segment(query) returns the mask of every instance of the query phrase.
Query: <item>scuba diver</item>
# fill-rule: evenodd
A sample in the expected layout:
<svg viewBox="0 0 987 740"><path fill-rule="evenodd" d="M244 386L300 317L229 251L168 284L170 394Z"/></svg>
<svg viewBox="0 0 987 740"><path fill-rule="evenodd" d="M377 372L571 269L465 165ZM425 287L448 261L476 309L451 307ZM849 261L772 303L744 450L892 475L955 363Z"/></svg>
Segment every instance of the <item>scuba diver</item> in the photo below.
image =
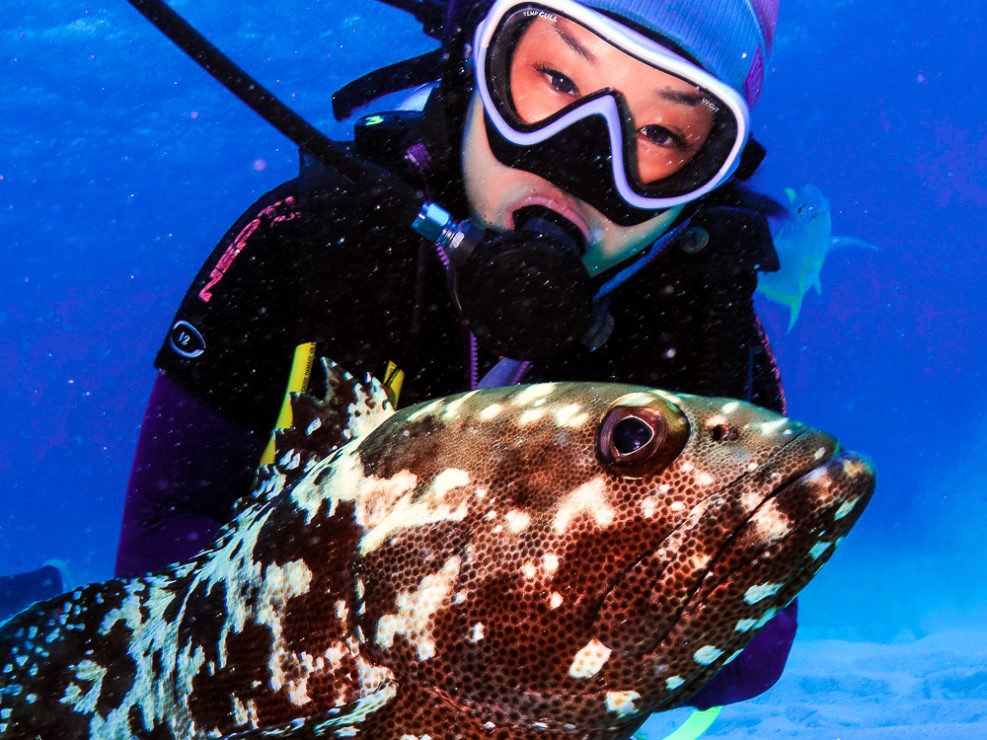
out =
<svg viewBox="0 0 987 740"><path fill-rule="evenodd" d="M133 576L192 555L206 545L250 484L281 410L286 390L320 389L305 385L313 357L329 357L351 372L378 376L401 405L484 386L546 381L617 381L700 394L740 398L784 412L784 398L776 365L752 304L758 270L778 269L766 217L778 206L744 187L765 154L750 136L749 111L760 91L777 15L777 0L449 0L433 34L442 41L440 50L361 78L335 98L341 114L386 92L429 81L423 108L361 117L347 151L442 205L448 217L490 235L468 249L437 249L444 215L413 230L386 217L397 205L380 189L362 186L303 152L300 176L263 196L230 228L198 273L179 308L156 360L158 372L142 426L126 498L116 575ZM797 625L794 602L688 703L700 709L753 697L773 685L783 669Z"/></svg>

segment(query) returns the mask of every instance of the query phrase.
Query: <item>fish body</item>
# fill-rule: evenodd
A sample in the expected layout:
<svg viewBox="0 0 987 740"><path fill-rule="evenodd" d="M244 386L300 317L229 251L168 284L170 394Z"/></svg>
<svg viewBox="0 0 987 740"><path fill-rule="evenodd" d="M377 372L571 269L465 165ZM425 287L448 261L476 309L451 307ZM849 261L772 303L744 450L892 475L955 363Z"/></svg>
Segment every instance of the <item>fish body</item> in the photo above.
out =
<svg viewBox="0 0 987 740"><path fill-rule="evenodd" d="M768 299L789 308L789 331L798 319L805 295L812 289L821 294L820 276L828 254L835 249L849 247L876 249L873 245L855 238L834 236L832 232L832 218L830 204L817 186L807 184L798 191L790 188L785 190L788 201L788 217L783 220L773 240L779 259L780 270L759 273L757 290Z"/></svg>
<svg viewBox="0 0 987 740"><path fill-rule="evenodd" d="M0 739L296 737L430 738L629 737L650 713L681 705L725 664L811 579L855 522L872 494L875 475L866 460L841 450L835 438L740 401L697 397L617 384L549 384L480 390L393 412L376 382L361 383L328 365L330 394L323 402L302 395L293 400L294 426L279 435L277 463L260 474L257 488L211 546L194 558L139 578L89 585L24 611L0 629Z"/></svg>

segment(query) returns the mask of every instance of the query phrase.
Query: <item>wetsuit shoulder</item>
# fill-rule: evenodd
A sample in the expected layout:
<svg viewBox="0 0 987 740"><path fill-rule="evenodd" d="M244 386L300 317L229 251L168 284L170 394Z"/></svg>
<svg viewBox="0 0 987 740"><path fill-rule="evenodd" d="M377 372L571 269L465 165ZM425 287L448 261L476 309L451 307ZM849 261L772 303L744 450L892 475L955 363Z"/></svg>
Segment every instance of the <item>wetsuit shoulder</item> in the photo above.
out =
<svg viewBox="0 0 987 740"><path fill-rule="evenodd" d="M282 381L294 347L291 325L293 288L302 278L297 181L293 180L272 190L247 209L222 238L198 272L175 315L156 360L156 366L195 397L244 427L260 430L269 427L279 405L283 387Z"/></svg>

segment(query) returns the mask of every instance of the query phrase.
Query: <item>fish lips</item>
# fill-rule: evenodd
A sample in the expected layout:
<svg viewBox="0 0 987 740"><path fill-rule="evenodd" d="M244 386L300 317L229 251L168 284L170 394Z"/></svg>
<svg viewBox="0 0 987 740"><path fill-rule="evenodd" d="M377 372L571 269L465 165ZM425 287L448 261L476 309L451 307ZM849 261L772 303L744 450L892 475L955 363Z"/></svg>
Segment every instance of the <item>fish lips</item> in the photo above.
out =
<svg viewBox="0 0 987 740"><path fill-rule="evenodd" d="M752 624L741 642L745 643L813 577L857 519L873 492L875 481L874 469L863 456L841 451L838 442L829 435L809 429L792 440L763 464L700 503L657 548L624 571L603 599L595 622L596 637L613 650L633 656L646 656L674 645L686 632L707 633L720 624Z"/></svg>

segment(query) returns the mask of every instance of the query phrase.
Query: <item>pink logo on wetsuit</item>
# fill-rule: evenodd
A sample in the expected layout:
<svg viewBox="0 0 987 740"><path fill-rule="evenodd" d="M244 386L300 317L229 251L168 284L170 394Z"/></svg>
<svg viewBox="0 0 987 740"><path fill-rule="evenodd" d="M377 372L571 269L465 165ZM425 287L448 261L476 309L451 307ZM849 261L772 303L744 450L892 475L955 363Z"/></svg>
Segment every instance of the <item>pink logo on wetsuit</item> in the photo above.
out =
<svg viewBox="0 0 987 740"><path fill-rule="evenodd" d="M210 272L209 279L204 287L199 291L198 296L203 302L209 302L213 296L212 290L223 278L234 261L242 251L251 235L261 226L264 219L269 219L270 225L291 220L298 216L298 210L282 213L278 210L285 206L294 206L295 201L294 197L290 196L281 201L279 201L264 209L241 230L224 252Z"/></svg>

